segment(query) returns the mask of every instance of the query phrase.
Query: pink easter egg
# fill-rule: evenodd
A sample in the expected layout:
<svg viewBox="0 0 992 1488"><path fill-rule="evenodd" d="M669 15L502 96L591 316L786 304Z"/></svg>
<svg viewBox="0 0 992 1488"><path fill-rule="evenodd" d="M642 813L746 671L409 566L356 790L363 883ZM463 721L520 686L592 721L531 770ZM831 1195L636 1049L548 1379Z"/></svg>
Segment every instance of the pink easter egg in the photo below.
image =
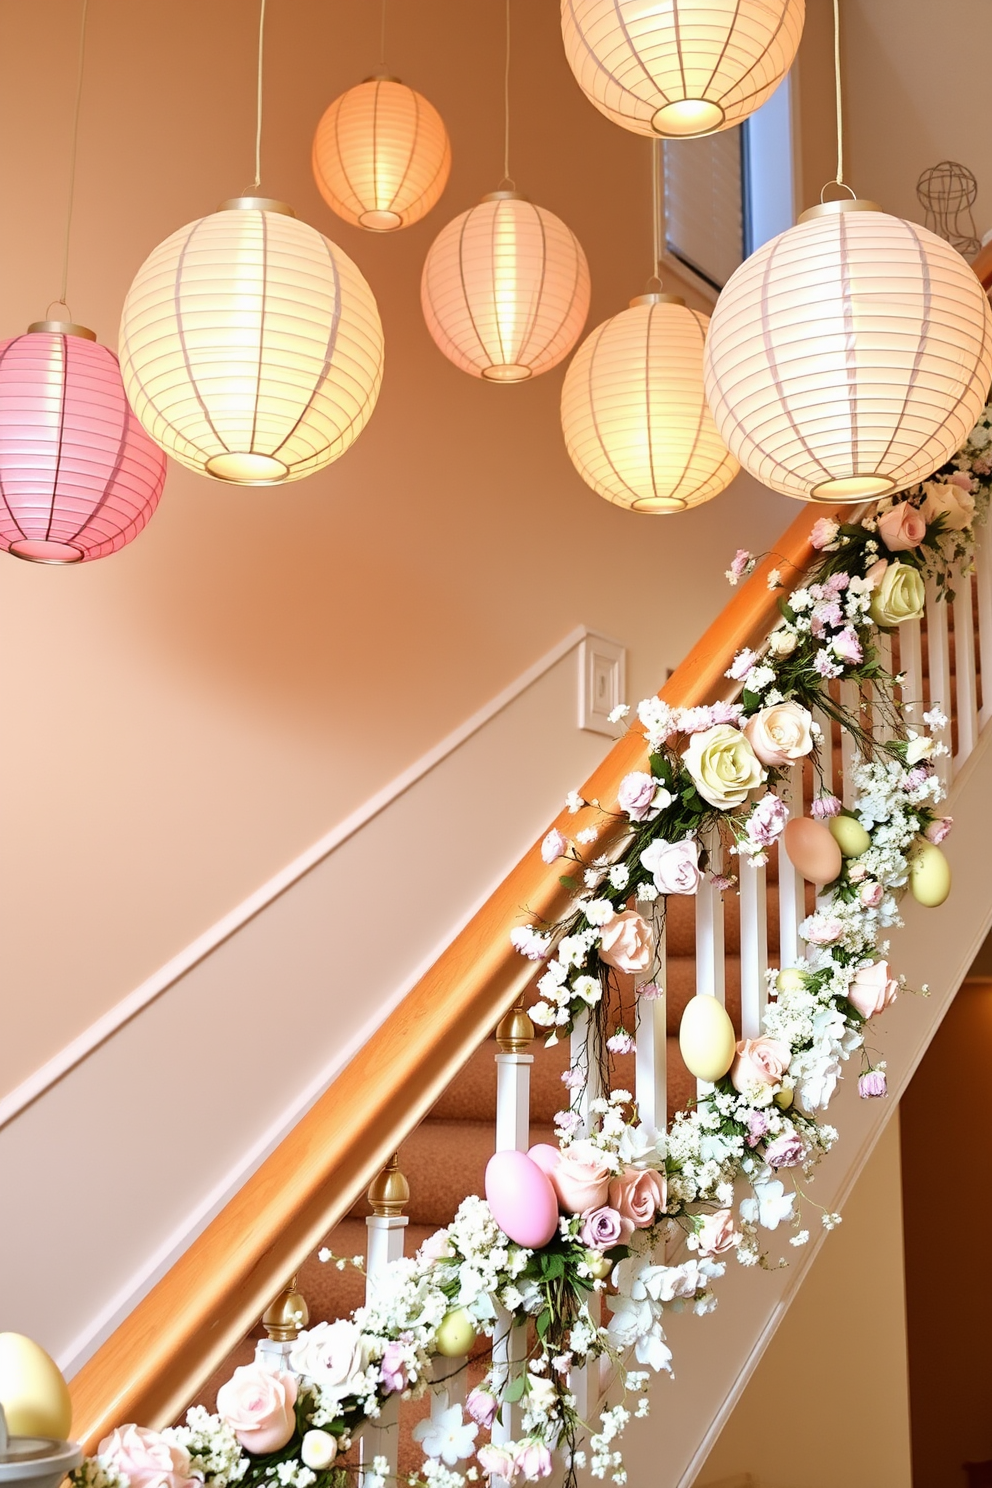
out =
<svg viewBox="0 0 992 1488"><path fill-rule="evenodd" d="M841 850L829 828L822 822L804 818L796 818L787 823L782 838L788 857L799 873L808 881L819 886L833 882L840 874L843 860Z"/></svg>
<svg viewBox="0 0 992 1488"><path fill-rule="evenodd" d="M558 1229L558 1200L549 1178L539 1165L527 1154L513 1150L498 1152L488 1161L485 1177L486 1198L495 1221L511 1240L529 1249L538 1249L549 1242Z"/></svg>
<svg viewBox="0 0 992 1488"><path fill-rule="evenodd" d="M559 1148L549 1143L539 1143L534 1145L529 1149L527 1154L530 1159L537 1164L546 1175L550 1176L560 1161L561 1153Z"/></svg>

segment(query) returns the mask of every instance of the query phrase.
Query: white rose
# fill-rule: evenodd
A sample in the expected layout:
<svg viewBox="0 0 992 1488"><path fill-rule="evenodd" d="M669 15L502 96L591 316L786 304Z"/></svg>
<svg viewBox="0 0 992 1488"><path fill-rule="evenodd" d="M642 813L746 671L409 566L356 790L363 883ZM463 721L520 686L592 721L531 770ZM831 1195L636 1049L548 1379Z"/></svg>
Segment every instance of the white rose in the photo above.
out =
<svg viewBox="0 0 992 1488"><path fill-rule="evenodd" d="M954 481L924 482L924 489L927 499L922 510L927 524L933 523L939 516L944 518L943 526L946 531L960 531L970 526L975 518L975 500L972 494Z"/></svg>
<svg viewBox="0 0 992 1488"><path fill-rule="evenodd" d="M696 894L702 876L698 866L700 843L690 838L681 841L672 843L659 838L650 843L640 856L641 865L653 875L654 884L660 894Z"/></svg>
<svg viewBox="0 0 992 1488"><path fill-rule="evenodd" d="M368 1360L360 1329L350 1320L339 1320L332 1323L323 1322L300 1334L290 1353L289 1362L294 1372L309 1379L318 1387L325 1399L339 1401L350 1393L356 1377L365 1370Z"/></svg>
<svg viewBox="0 0 992 1488"><path fill-rule="evenodd" d="M682 757L700 795L710 804L720 809L727 809L743 804L751 790L761 784L766 774L748 741L740 731L729 725L718 725L694 736Z"/></svg>
<svg viewBox="0 0 992 1488"><path fill-rule="evenodd" d="M887 565L873 592L870 609L871 616L875 623L881 627L890 628L922 617L925 605L925 591L924 582L918 570L906 564L895 562Z"/></svg>
<svg viewBox="0 0 992 1488"><path fill-rule="evenodd" d="M787 766L811 752L813 745L811 730L812 718L808 710L800 704L786 701L763 709L746 721L744 732L757 757L764 765L780 768Z"/></svg>
<svg viewBox="0 0 992 1488"><path fill-rule="evenodd" d="M792 654L798 643L798 637L796 633L788 628L783 627L773 631L769 638L768 647L771 654L780 658L784 658Z"/></svg>

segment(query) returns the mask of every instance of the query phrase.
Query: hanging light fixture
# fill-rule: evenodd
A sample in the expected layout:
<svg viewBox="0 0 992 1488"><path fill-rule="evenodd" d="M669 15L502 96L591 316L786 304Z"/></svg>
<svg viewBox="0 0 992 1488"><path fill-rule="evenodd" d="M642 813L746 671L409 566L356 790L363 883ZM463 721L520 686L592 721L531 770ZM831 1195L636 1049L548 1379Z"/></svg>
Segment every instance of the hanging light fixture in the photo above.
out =
<svg viewBox="0 0 992 1488"><path fill-rule="evenodd" d="M510 6L506 0L506 66L504 80L504 175L501 187L447 225L429 249L422 276L421 299L427 327L439 348L459 369L492 382L515 383L543 373L561 361L577 342L588 313L590 287L587 261L577 238L559 218L518 194L509 175L509 106Z"/></svg>
<svg viewBox="0 0 992 1488"><path fill-rule="evenodd" d="M924 480L961 446L984 406L992 372L992 310L969 264L947 243L921 226L884 213L875 203L851 198L826 201L804 213L797 224L762 247L736 271L720 295L705 348L706 393L720 433L741 464L764 485L798 499L834 503L882 496ZM836 184L844 189L838 3L834 0L838 154Z"/></svg>
<svg viewBox="0 0 992 1488"><path fill-rule="evenodd" d="M683 298L661 292L659 269L658 142L652 142L654 249L654 290L631 300L630 307L601 324L580 346L565 375L561 401L561 418L567 451L580 475L593 490L613 503L640 513L673 513L703 504L729 486L740 467L721 441L706 403L703 385L703 353L708 316L687 308Z"/></svg>
<svg viewBox="0 0 992 1488"><path fill-rule="evenodd" d="M277 200L255 195L227 200L213 213L178 230L156 248L140 268L125 299L119 345L124 383L135 413L153 439L187 468L238 485L271 485L303 478L336 460L358 437L375 407L382 376L383 336L375 300L365 279L348 256ZM265 0L260 3L255 190L260 184L262 58Z"/></svg>
<svg viewBox="0 0 992 1488"><path fill-rule="evenodd" d="M590 102L612 121L638 134L675 138L705 135L739 124L766 101L790 68L800 42L805 16L805 0L561 0L561 23L566 56L577 81Z"/></svg>

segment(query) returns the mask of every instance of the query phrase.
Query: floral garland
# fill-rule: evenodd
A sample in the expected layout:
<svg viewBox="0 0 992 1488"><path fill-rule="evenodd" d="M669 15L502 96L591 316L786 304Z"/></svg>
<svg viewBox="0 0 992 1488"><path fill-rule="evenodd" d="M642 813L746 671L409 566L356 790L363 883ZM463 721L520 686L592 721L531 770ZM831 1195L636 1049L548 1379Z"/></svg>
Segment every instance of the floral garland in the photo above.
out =
<svg viewBox="0 0 992 1488"><path fill-rule="evenodd" d="M935 767L947 718L934 706L914 729L881 656L877 635L923 615L925 577L948 599L955 573L972 563L975 524L986 520L992 488L992 417L988 409L962 450L932 481L876 505L870 516L844 526L822 517L812 531L818 559L800 587L778 600L782 618L762 654L740 651L726 674L741 685L739 701L684 710L650 697L637 707L650 765L622 780L615 813L570 793L568 810L598 809L601 822L569 839L555 829L543 840L543 859L568 866L561 880L579 896L563 922L515 929L516 950L545 965L532 1015L552 1043L584 1020L586 1055L562 1076L572 1101L556 1118L560 1147L533 1148L529 1160L553 1197L549 1234L541 1246L514 1240L512 1211L500 1226L486 1200L466 1198L450 1225L372 1279L368 1301L350 1317L302 1331L282 1370L263 1361L239 1368L218 1393L216 1414L194 1406L183 1425L156 1432L130 1424L113 1432L73 1475L77 1488L226 1488L237 1483L285 1488L343 1488L353 1470L335 1462L390 1398L416 1399L429 1388L433 1355L465 1355L476 1340L530 1324L527 1363L511 1369L493 1364L462 1406L441 1393L414 1432L426 1456L413 1488L462 1488L485 1473L513 1484L550 1477L557 1452L571 1482L579 1466L622 1485L627 1479L617 1441L632 1414L646 1415L649 1373L671 1370L663 1314L687 1306L702 1314L716 1305L713 1287L733 1255L743 1265L765 1264L757 1232L791 1224L793 1247L806 1243L797 1174L807 1178L838 1134L821 1120L851 1054L862 1050L861 1097L886 1095L885 1066L865 1054L867 1023L891 1004L905 979L890 976L884 932L900 924L898 897L933 863L952 820L936 814L943 792ZM771 994L760 1037L736 1042L726 1068L664 1134L640 1121L630 1091L585 1100L590 1065L633 1047L628 1031L608 1032L609 993L617 971L636 975L640 1000L656 995L657 927L670 895L695 895L705 878L722 893L737 880L712 868L705 843L717 839L751 871L786 829L789 776L807 758L820 770L815 710L850 731L858 748L851 812L821 782L812 817L830 824L844 849L841 868L799 929L808 949L802 965L768 973ZM611 1361L622 1398L593 1425L580 1417L569 1373L602 1359ZM830 694L834 679L872 688L877 725L869 730ZM482 1442L510 1403L519 1409L520 1439ZM380 1457L364 1467L364 1488L384 1488L388 1464ZM753 570L755 558L741 550L726 575L733 585ZM685 1259L670 1265L664 1256L676 1228L683 1234ZM582 849L606 842L609 849L587 861Z"/></svg>

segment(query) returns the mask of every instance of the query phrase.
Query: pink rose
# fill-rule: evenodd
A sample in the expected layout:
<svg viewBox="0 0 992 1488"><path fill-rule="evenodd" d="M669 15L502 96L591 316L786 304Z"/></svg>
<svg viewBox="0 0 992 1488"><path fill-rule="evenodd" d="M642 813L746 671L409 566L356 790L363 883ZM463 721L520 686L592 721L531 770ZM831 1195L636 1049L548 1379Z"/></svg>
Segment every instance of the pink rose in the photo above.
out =
<svg viewBox="0 0 992 1488"><path fill-rule="evenodd" d="M645 772L631 772L622 779L618 792L618 804L632 821L641 822L655 819L673 798L655 777Z"/></svg>
<svg viewBox="0 0 992 1488"><path fill-rule="evenodd" d="M878 559L869 568L864 577L864 581L867 586L871 588L877 587L880 583L889 566L888 560L882 559Z"/></svg>
<svg viewBox="0 0 992 1488"><path fill-rule="evenodd" d="M704 1258L712 1258L729 1252L739 1244L741 1237L734 1227L733 1216L731 1209L722 1209L705 1217L698 1232L699 1252Z"/></svg>
<svg viewBox="0 0 992 1488"><path fill-rule="evenodd" d="M865 907L876 908L880 905L884 896L883 886L877 882L872 881L863 883L859 890L859 900Z"/></svg>
<svg viewBox="0 0 992 1488"><path fill-rule="evenodd" d="M427 1260L436 1261L449 1258L455 1254L448 1230L439 1230L425 1240L421 1246L419 1254Z"/></svg>
<svg viewBox="0 0 992 1488"><path fill-rule="evenodd" d="M295 1406L298 1388L296 1377L287 1371L271 1372L256 1363L236 1368L231 1379L217 1391L217 1413L234 1431L241 1445L253 1454L264 1454L278 1451L290 1441L296 1429Z"/></svg>
<svg viewBox="0 0 992 1488"><path fill-rule="evenodd" d="M953 827L954 821L953 817L936 818L926 826L924 834L926 840L935 845L940 845L949 834Z"/></svg>
<svg viewBox="0 0 992 1488"><path fill-rule="evenodd" d="M768 794L757 803L747 822L747 834L750 841L761 847L771 846L779 837L788 822L788 809L783 801L773 794Z"/></svg>
<svg viewBox="0 0 992 1488"><path fill-rule="evenodd" d="M579 1140L563 1150L560 1162L548 1175L558 1195L560 1205L567 1213L580 1214L603 1207L607 1203L611 1176L611 1170L602 1151L589 1141Z"/></svg>
<svg viewBox="0 0 992 1488"><path fill-rule="evenodd" d="M625 1242L633 1232L634 1224L629 1218L623 1218L615 1208L606 1206L586 1211L583 1215L583 1224L579 1232L579 1238L582 1244L591 1249L604 1250Z"/></svg>
<svg viewBox="0 0 992 1488"><path fill-rule="evenodd" d="M898 982L889 976L888 962L878 961L858 971L848 989L847 999L866 1020L880 1013L896 999Z"/></svg>
<svg viewBox="0 0 992 1488"><path fill-rule="evenodd" d="M400 1342L391 1340L386 1345L380 1365L382 1381L388 1393L399 1393L407 1388L409 1381L406 1364L406 1351Z"/></svg>
<svg viewBox="0 0 992 1488"><path fill-rule="evenodd" d="M696 893L702 876L698 866L700 843L693 839L687 838L682 841L672 843L659 838L650 843L640 856L640 863L653 877L654 884L660 894L675 894L690 895Z"/></svg>
<svg viewBox="0 0 992 1488"><path fill-rule="evenodd" d="M498 1410L498 1403L493 1394L483 1388L473 1388L468 1395L466 1402L466 1409L469 1415L479 1426L485 1430L491 1429Z"/></svg>
<svg viewBox="0 0 992 1488"><path fill-rule="evenodd" d="M877 530L885 545L890 552L906 551L918 547L925 535L927 522L921 511L909 502L902 502L889 508L877 517Z"/></svg>
<svg viewBox="0 0 992 1488"><path fill-rule="evenodd" d="M567 852L568 841L558 829L551 829L541 843L541 853L542 859L546 864L550 865Z"/></svg>
<svg viewBox="0 0 992 1488"><path fill-rule="evenodd" d="M639 1169L628 1167L609 1183L609 1202L622 1218L629 1221L637 1228L646 1228L653 1224L658 1212L664 1210L667 1199L667 1186L665 1176L652 1169Z"/></svg>
<svg viewBox="0 0 992 1488"><path fill-rule="evenodd" d="M511 1484L515 1481L516 1468L513 1455L506 1448L488 1443L479 1448L476 1455L484 1473L493 1478L497 1478Z"/></svg>
<svg viewBox="0 0 992 1488"><path fill-rule="evenodd" d="M863 659L863 649L855 631L848 626L832 639L832 649L839 660L849 665L858 665Z"/></svg>
<svg viewBox="0 0 992 1488"><path fill-rule="evenodd" d="M131 1423L115 1430L98 1444L97 1454L118 1472L129 1480L131 1488L185 1488L193 1483L189 1456L184 1448L168 1443L158 1432Z"/></svg>
<svg viewBox="0 0 992 1488"><path fill-rule="evenodd" d="M804 922L803 937L808 944L821 945L831 945L840 939L844 930L843 923L836 917L823 914L816 914Z"/></svg>
<svg viewBox="0 0 992 1488"><path fill-rule="evenodd" d="M811 810L814 819L821 820L839 815L842 809L842 803L837 796L829 794L819 795L813 802Z"/></svg>
<svg viewBox="0 0 992 1488"><path fill-rule="evenodd" d="M812 546L818 550L823 550L833 544L839 532L839 525L831 518L821 517L814 523L809 539Z"/></svg>
<svg viewBox="0 0 992 1488"><path fill-rule="evenodd" d="M518 1444L514 1456L514 1467L518 1477L526 1481L533 1481L551 1476L553 1471L553 1461L550 1450L545 1444L534 1438L527 1438Z"/></svg>
<svg viewBox="0 0 992 1488"><path fill-rule="evenodd" d="M747 1039L737 1043L737 1055L730 1072L731 1082L740 1093L755 1087L777 1085L788 1068L791 1058L791 1050L787 1044L767 1036L752 1039Z"/></svg>
<svg viewBox="0 0 992 1488"><path fill-rule="evenodd" d="M757 757L764 765L777 768L789 765L811 752L813 745L811 730L812 718L808 710L798 703L787 701L764 708L746 721L743 731Z"/></svg>
<svg viewBox="0 0 992 1488"><path fill-rule="evenodd" d="M628 910L616 915L602 930L599 954L601 960L623 972L634 973L647 970L654 956L654 938L650 925L635 911Z"/></svg>
<svg viewBox="0 0 992 1488"><path fill-rule="evenodd" d="M750 1110L747 1117L749 1132L747 1140L749 1147L754 1148L758 1143L769 1131L769 1122L767 1116L763 1111Z"/></svg>
<svg viewBox="0 0 992 1488"><path fill-rule="evenodd" d="M859 1096L863 1099L879 1098L887 1096L887 1079L885 1071L881 1069L877 1069L868 1071L860 1077L858 1084Z"/></svg>
<svg viewBox="0 0 992 1488"><path fill-rule="evenodd" d="M806 1153L805 1145L797 1135L790 1133L781 1136L767 1146L765 1153L765 1159L769 1166L774 1168L791 1167L801 1165Z"/></svg>

